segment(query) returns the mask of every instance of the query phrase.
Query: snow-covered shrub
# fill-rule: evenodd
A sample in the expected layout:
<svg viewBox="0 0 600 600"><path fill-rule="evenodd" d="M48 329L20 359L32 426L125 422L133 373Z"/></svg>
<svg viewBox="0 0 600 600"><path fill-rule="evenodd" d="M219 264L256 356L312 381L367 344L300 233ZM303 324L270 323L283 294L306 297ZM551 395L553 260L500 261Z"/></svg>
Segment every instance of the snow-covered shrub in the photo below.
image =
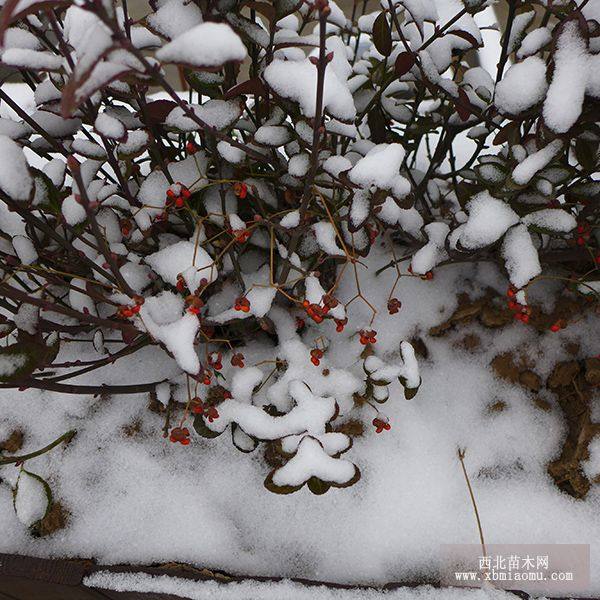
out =
<svg viewBox="0 0 600 600"><path fill-rule="evenodd" d="M515 317L528 322L527 287L548 265L584 293L598 291L598 104L600 77L598 1L591 0L581 12L567 2L511 3L495 71L475 65L494 16L484 0L382 0L373 12L361 14L359 3L346 15L333 0L253 2L234 0L156 0L146 17L133 21L124 2L107 0L5 0L0 19L1 63L34 92L32 105L23 103L14 84L0 90L4 116L0 118L1 328L7 343L0 351L1 386L81 394L150 392L163 404L184 403L182 422L170 428L170 441L190 444L190 430L211 438L229 430L236 448L250 453L263 441L275 446L281 461L265 480L269 490L286 493L307 485L315 494L356 482L360 475L356 465L340 457L353 442L341 425L355 406L373 406L377 433L391 427L374 406L389 399L388 385L399 379L410 398L421 380L412 346L404 341L392 361L377 356L375 330L353 321L348 304L362 299L357 266L380 239L389 256L380 268L397 268L398 275L432 279L435 268L456 260L492 260L505 266ZM130 383L104 386L83 385L71 380L152 344L162 347L176 362L180 371L167 381L140 383L132 371ZM327 358L328 338L337 332L366 347L358 368L336 368ZM73 337L93 341L99 358L87 365L59 361L61 341ZM272 357L261 361L244 354L244 344L258 335L271 339ZM345 305L335 297L343 271L356 273L357 296ZM391 290L386 311L396 315L402 306ZM106 350L106 338L122 340L118 350ZM400 273L400 259L411 259L408 272Z"/></svg>

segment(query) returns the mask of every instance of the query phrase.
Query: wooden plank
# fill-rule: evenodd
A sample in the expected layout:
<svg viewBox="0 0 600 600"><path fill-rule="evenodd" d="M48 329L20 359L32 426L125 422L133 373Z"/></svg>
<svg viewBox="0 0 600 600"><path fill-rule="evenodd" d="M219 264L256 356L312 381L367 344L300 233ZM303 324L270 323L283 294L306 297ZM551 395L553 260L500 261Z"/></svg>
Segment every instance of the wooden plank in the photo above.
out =
<svg viewBox="0 0 600 600"><path fill-rule="evenodd" d="M74 586L80 584L84 576L87 572L91 563L86 561L52 560L16 555L0 554L0 579L4 576L11 577L20 577L54 583Z"/></svg>
<svg viewBox="0 0 600 600"><path fill-rule="evenodd" d="M20 577L14 577L4 575L0 577L0 592L11 598L20 600L99 600L103 596L99 596L96 590L90 590L82 586L75 586L52 583Z"/></svg>

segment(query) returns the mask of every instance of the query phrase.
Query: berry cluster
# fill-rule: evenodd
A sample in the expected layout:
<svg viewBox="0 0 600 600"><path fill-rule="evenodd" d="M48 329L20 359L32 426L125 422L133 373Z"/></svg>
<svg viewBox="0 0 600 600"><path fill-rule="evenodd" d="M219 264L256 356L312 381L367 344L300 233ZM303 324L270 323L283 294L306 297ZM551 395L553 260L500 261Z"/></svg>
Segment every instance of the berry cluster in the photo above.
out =
<svg viewBox="0 0 600 600"><path fill-rule="evenodd" d="M391 425L389 424L390 423L379 418L374 418L372 422L376 429L376 433L378 434L385 430L388 431L391 429Z"/></svg>
<svg viewBox="0 0 600 600"><path fill-rule="evenodd" d="M222 352L211 352L208 356L208 364L214 369L218 371L223 368L222 361Z"/></svg>
<svg viewBox="0 0 600 600"><path fill-rule="evenodd" d="M166 193L167 197L167 205L168 207L173 205L177 208L182 208L187 200L191 197L191 193L188 188L184 186L178 182L173 185L168 189Z"/></svg>
<svg viewBox="0 0 600 600"><path fill-rule="evenodd" d="M402 306L400 300L394 297L389 300L387 304L387 308L390 315L397 314Z"/></svg>
<svg viewBox="0 0 600 600"><path fill-rule="evenodd" d="M343 319L334 319L334 320L336 324L336 332L340 333L343 332L344 328L348 322L348 318L347 317Z"/></svg>
<svg viewBox="0 0 600 600"><path fill-rule="evenodd" d="M244 199L247 197L248 191L247 185L245 183L237 182L233 185L233 191L236 196L240 199Z"/></svg>
<svg viewBox="0 0 600 600"><path fill-rule="evenodd" d="M190 445L190 433L188 427L176 427L171 430L169 437L169 440L174 443L179 443L185 446Z"/></svg>
<svg viewBox="0 0 600 600"><path fill-rule="evenodd" d="M185 299L186 305L188 306L187 311L192 314L198 315L204 305L203 300L194 294L189 294Z"/></svg>
<svg viewBox="0 0 600 600"><path fill-rule="evenodd" d="M194 397L190 402L190 409L193 414L206 416L207 420L212 423L215 419L219 418L219 414L217 408L211 405L207 405L198 397Z"/></svg>
<svg viewBox="0 0 600 600"><path fill-rule="evenodd" d="M197 153L199 149L197 145L192 141L191 140L186 143L186 153L191 156Z"/></svg>
<svg viewBox="0 0 600 600"><path fill-rule="evenodd" d="M320 324L331 310L335 308L339 305L339 301L336 298L329 294L323 294L322 299L323 307L316 303L312 303L306 298L302 303L302 305L308 315L315 323ZM335 319L337 326L342 325L341 329L337 331L342 331L345 324L347 323L347 319L341 320Z"/></svg>
<svg viewBox="0 0 600 600"><path fill-rule="evenodd" d="M520 321L525 324L529 323L531 311L531 309L527 306L520 304L516 299L517 290L514 286L510 286L507 290L506 294L508 298L507 303L508 308L514 313L514 318Z"/></svg>
<svg viewBox="0 0 600 600"><path fill-rule="evenodd" d="M323 356L324 354L322 350L317 348L310 350L311 359L310 359L313 365L318 366L320 365L320 360Z"/></svg>
<svg viewBox="0 0 600 600"><path fill-rule="evenodd" d="M123 305L119 307L117 311L117 315L122 318L130 318L138 313L139 313L144 302L144 297L137 295L133 297L134 304L131 306Z"/></svg>
<svg viewBox="0 0 600 600"><path fill-rule="evenodd" d="M362 345L373 344L377 342L376 338L377 332L373 330L362 330L358 333L360 333L360 342Z"/></svg>
<svg viewBox="0 0 600 600"><path fill-rule="evenodd" d="M244 361L245 357L242 353L234 353L231 358L231 365L235 367L243 368L245 365Z"/></svg>
<svg viewBox="0 0 600 600"><path fill-rule="evenodd" d="M591 228L588 222L584 221L578 225L576 230L577 234L576 243L580 246L584 246L589 239L591 234Z"/></svg>
<svg viewBox="0 0 600 600"><path fill-rule="evenodd" d="M235 300L234 308L236 311L240 311L246 313L250 312L250 301L245 297L240 297Z"/></svg>

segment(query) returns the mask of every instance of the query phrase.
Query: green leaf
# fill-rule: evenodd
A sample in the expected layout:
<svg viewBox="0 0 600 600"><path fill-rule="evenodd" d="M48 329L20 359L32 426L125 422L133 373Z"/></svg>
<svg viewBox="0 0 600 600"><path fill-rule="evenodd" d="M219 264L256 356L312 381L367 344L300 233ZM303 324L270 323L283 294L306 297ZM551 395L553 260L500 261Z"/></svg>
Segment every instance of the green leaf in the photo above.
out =
<svg viewBox="0 0 600 600"><path fill-rule="evenodd" d="M186 69L184 71L184 77L193 90L200 94L212 98L221 97L220 85L223 83L224 79L222 75L217 73L193 71Z"/></svg>
<svg viewBox="0 0 600 600"><path fill-rule="evenodd" d="M249 435L239 427L236 423L232 423L231 427L232 443L238 450L244 453L251 453L257 448L259 443L257 439Z"/></svg>
<svg viewBox="0 0 600 600"><path fill-rule="evenodd" d="M398 378L404 389L405 399L410 400L415 397L417 393L420 388L422 381L420 381L418 386L414 388L407 387L407 381L403 376Z"/></svg>
<svg viewBox="0 0 600 600"><path fill-rule="evenodd" d="M46 174L36 168L30 167L30 171L34 179L35 188L34 201L35 206L45 207L52 211L55 214L60 214L61 199L59 191Z"/></svg>
<svg viewBox="0 0 600 600"><path fill-rule="evenodd" d="M372 32L374 44L379 53L386 57L390 55L392 48L392 43L391 30L387 18L386 12L382 11L377 17L374 22Z"/></svg>
<svg viewBox="0 0 600 600"><path fill-rule="evenodd" d="M273 480L273 476L276 470L275 468L267 477L264 482L264 485L266 489L273 493L280 494L288 494L293 493L301 489L304 484L297 486L278 486L274 484Z"/></svg>
<svg viewBox="0 0 600 600"><path fill-rule="evenodd" d="M53 497L51 489L48 483L40 476L34 473L21 468L13 493L13 507L16 513L17 509L17 497L19 493L19 486L21 479L24 475L32 478L42 485L47 500L45 511L41 518L29 525L29 529L33 534L37 534L37 530L40 522L47 516L50 511L53 501Z"/></svg>
<svg viewBox="0 0 600 600"><path fill-rule="evenodd" d="M302 0L274 0L273 3L275 9L277 20L281 19L296 11L302 4Z"/></svg>
<svg viewBox="0 0 600 600"><path fill-rule="evenodd" d="M399 54L396 59L394 67L395 73L397 77L401 77L407 73L414 66L415 62L415 55L411 52L406 51Z"/></svg>
<svg viewBox="0 0 600 600"><path fill-rule="evenodd" d="M307 483L309 489L313 494L317 495L321 495L326 493L330 489L331 485L324 481L316 477L311 477Z"/></svg>
<svg viewBox="0 0 600 600"><path fill-rule="evenodd" d="M54 360L58 352L59 344L58 340L54 345L47 346L41 341L27 334L20 332L18 342L5 347L0 347L0 382L7 382L18 381L26 378L37 369L45 366Z"/></svg>
<svg viewBox="0 0 600 600"><path fill-rule="evenodd" d="M201 436L205 438L212 439L220 436L222 432L217 432L212 430L207 427L202 416L203 415L196 415L193 422L193 427L196 432Z"/></svg>
<svg viewBox="0 0 600 600"><path fill-rule="evenodd" d="M585 170L590 172L594 170L597 162L598 144L579 137L576 142L575 147L575 151L576 157L579 163Z"/></svg>

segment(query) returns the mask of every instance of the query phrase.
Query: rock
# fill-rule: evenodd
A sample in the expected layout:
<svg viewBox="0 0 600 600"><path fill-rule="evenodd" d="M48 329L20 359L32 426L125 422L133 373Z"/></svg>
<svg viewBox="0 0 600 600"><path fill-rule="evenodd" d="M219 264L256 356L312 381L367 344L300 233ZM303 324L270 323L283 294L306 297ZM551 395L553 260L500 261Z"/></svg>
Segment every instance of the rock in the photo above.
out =
<svg viewBox="0 0 600 600"><path fill-rule="evenodd" d="M547 383L547 387L552 390L571 385L575 377L580 371L580 367L577 361L568 361L559 363L558 363L549 377Z"/></svg>
<svg viewBox="0 0 600 600"><path fill-rule="evenodd" d="M0 442L0 450L13 454L17 452L22 448L23 444L24 435L21 430L14 430L6 440Z"/></svg>
<svg viewBox="0 0 600 600"><path fill-rule="evenodd" d="M541 378L537 374L530 370L525 370L527 371L522 371L519 375L519 382L524 386L530 390L536 392L541 388Z"/></svg>

